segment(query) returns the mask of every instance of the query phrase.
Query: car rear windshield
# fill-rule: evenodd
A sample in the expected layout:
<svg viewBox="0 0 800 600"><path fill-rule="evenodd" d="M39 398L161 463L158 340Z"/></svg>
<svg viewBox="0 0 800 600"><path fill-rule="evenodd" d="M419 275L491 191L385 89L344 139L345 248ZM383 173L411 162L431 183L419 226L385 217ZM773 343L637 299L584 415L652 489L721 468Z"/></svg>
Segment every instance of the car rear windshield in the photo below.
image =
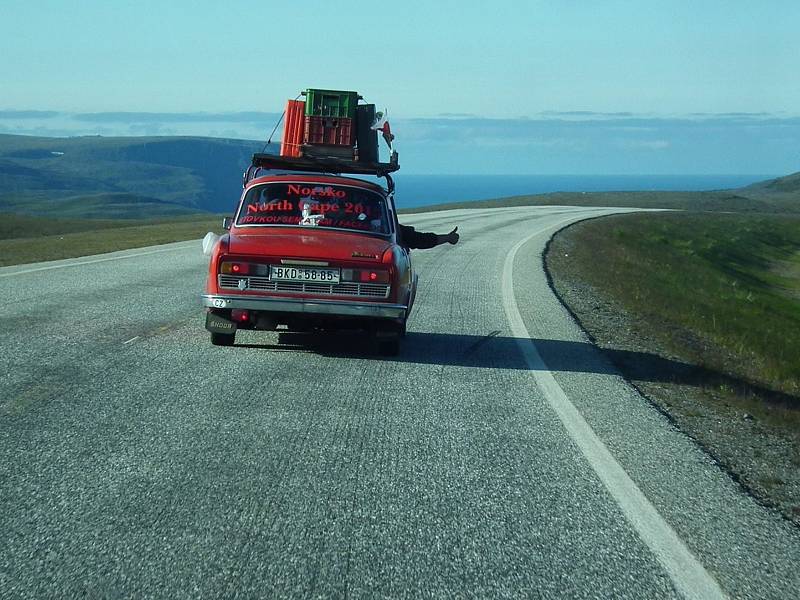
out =
<svg viewBox="0 0 800 600"><path fill-rule="evenodd" d="M381 195L361 188L342 185L326 185L303 183L269 183L254 187L247 192L238 211L236 226L294 226L343 229L382 234L390 233L386 201Z"/></svg>

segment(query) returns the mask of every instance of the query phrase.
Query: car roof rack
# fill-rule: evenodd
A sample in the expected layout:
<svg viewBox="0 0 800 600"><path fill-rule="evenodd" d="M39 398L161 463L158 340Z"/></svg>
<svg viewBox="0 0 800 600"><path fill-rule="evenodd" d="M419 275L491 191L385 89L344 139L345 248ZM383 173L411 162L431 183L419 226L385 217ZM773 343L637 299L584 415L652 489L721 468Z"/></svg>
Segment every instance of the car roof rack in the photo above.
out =
<svg viewBox="0 0 800 600"><path fill-rule="evenodd" d="M260 170L285 170L334 174L338 175L342 174L371 175L379 177L384 177L387 181L389 194L394 191L394 182L389 174L400 169L397 152L393 152L389 163L371 163L359 162L331 157L288 157L265 153L255 153L252 158L252 163L245 173L243 182L244 186L251 180L258 176Z"/></svg>

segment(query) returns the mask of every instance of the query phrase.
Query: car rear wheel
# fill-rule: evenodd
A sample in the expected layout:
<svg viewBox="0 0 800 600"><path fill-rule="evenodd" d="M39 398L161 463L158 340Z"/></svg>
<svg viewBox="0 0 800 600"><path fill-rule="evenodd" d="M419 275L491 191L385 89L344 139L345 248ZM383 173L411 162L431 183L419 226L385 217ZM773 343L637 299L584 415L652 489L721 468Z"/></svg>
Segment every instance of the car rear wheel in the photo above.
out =
<svg viewBox="0 0 800 600"><path fill-rule="evenodd" d="M231 334L227 334L211 332L211 344L218 346L233 346L235 339L235 333Z"/></svg>

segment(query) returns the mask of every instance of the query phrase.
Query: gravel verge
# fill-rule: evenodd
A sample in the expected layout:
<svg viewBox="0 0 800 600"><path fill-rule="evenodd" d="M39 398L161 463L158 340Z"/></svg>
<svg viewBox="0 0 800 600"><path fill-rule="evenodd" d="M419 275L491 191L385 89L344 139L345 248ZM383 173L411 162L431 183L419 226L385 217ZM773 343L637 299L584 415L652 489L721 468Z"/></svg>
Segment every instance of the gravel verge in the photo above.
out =
<svg viewBox="0 0 800 600"><path fill-rule="evenodd" d="M544 253L544 265L553 289L559 299L597 346L603 350L625 378L711 456L756 500L779 511L796 525L800 526L800 433L780 425L781 408L749 390L747 398L736 393L736 379L726 374L712 373L683 357L670 352L650 333L663 325L624 310L603 290L588 284L581 276L582 268L572 257L577 227L591 226L591 220L565 227L554 235ZM699 341L686 339L686 346Z"/></svg>

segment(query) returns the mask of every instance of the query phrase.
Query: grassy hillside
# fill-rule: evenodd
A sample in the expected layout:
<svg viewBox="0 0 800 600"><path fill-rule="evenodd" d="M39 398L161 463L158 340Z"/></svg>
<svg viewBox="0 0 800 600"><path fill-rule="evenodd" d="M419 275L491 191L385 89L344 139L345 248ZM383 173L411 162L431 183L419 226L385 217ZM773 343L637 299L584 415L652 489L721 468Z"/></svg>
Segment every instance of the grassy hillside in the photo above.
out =
<svg viewBox="0 0 800 600"><path fill-rule="evenodd" d="M0 214L0 266L69 258L166 243L201 238L209 231L221 232L221 217L213 215L198 215L170 218L138 220L70 219L54 219L15 214Z"/></svg>
<svg viewBox="0 0 800 600"><path fill-rule="evenodd" d="M251 154L261 148L260 142L206 138L176 137L142 137L108 138L93 136L69 138L45 138L26 136L0 135L0 211L47 215L107 217L112 218L139 218L205 211L228 212L237 200L241 189L241 174L250 162Z"/></svg>
<svg viewBox="0 0 800 600"><path fill-rule="evenodd" d="M663 337L664 345L697 363L782 392L800 396L800 216L756 216L660 213L617 216L576 225L570 260L580 267L585 280L631 311L654 323L652 335Z"/></svg>
<svg viewBox="0 0 800 600"><path fill-rule="evenodd" d="M800 193L800 173L791 173L793 174L766 181L762 181L746 187L741 191L748 195L760 193L796 194Z"/></svg>
<svg viewBox="0 0 800 600"><path fill-rule="evenodd" d="M44 218L51 218L134 219L200 214L206 212L175 202L171 202L129 193L108 192L92 194L61 197L57 203L52 202L44 195L34 195L17 194L9 195L2 206L2 210L19 214L40 215Z"/></svg>

